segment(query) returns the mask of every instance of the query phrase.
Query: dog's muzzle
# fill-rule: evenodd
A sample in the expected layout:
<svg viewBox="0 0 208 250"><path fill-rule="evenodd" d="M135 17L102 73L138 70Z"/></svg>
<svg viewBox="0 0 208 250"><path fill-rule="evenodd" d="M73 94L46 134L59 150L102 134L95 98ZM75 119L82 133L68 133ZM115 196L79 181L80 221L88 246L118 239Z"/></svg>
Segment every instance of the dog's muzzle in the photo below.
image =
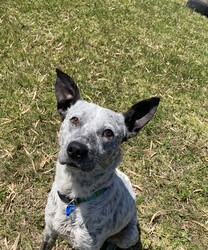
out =
<svg viewBox="0 0 208 250"><path fill-rule="evenodd" d="M67 151L68 157L74 161L80 160L78 161L80 161L87 157L88 153L88 147L84 144L76 141L72 141L71 144L70 142L67 148Z"/></svg>

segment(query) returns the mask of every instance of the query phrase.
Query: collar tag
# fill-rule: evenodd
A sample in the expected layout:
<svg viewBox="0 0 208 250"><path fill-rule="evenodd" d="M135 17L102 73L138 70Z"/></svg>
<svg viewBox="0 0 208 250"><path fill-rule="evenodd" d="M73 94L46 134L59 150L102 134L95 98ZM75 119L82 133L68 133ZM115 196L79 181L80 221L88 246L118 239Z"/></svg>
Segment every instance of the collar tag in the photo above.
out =
<svg viewBox="0 0 208 250"><path fill-rule="evenodd" d="M66 216L68 216L74 211L75 207L73 200L67 205L65 212Z"/></svg>

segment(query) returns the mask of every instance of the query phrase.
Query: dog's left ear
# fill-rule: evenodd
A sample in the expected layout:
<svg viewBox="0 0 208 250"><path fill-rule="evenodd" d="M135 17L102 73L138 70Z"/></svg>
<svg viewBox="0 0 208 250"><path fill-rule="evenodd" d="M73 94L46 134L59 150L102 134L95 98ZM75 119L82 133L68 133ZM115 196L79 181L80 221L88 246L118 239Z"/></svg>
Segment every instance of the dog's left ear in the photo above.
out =
<svg viewBox="0 0 208 250"><path fill-rule="evenodd" d="M132 106L127 112L123 113L125 124L127 128L127 134L125 139L127 139L136 135L138 131L142 128L151 120L155 113L157 109L160 99L159 97L152 97L152 98L141 101Z"/></svg>
<svg viewBox="0 0 208 250"><path fill-rule="evenodd" d="M60 70L58 69L56 69L57 76L55 86L55 93L57 101L57 107L58 111L62 118L63 119L64 119L68 108L69 108L73 105L80 99L80 95L79 90L73 79L71 77Z"/></svg>

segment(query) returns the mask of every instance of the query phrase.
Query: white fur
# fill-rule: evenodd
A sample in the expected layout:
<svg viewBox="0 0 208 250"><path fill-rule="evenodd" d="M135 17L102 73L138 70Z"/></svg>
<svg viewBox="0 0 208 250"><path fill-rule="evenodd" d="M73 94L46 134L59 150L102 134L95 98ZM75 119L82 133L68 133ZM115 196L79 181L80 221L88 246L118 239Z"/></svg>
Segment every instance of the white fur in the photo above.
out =
<svg viewBox="0 0 208 250"><path fill-rule="evenodd" d="M69 241L72 246L76 249L83 250L99 250L107 238L111 242L115 242L120 248L127 248L130 246L135 244L138 240L138 233L136 223L137 219L136 216L135 195L128 177L122 172L117 170L113 175L112 182L106 191L100 196L90 201L82 203L76 206L75 211L68 216L65 215L66 204L61 201L57 193L62 187L62 183L74 183L73 175L59 174L65 172L67 167L63 166L58 163L57 166L57 171L58 175L61 179L57 178L53 185L52 189L49 196L46 208L45 219L46 223L50 229L49 232L50 235L52 229L64 238ZM45 231L45 235L47 235L47 231ZM121 231L124 230L125 234Z"/></svg>

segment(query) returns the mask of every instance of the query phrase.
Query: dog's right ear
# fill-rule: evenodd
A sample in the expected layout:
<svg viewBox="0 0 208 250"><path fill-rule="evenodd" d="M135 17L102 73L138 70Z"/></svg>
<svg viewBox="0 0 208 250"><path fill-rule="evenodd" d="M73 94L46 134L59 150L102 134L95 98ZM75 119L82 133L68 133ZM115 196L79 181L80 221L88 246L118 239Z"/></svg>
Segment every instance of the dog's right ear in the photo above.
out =
<svg viewBox="0 0 208 250"><path fill-rule="evenodd" d="M71 77L60 70L58 69L56 69L57 76L55 86L55 93L57 101L57 107L58 111L61 116L62 119L64 119L68 108L69 108L73 105L80 99L80 95L79 90L73 79Z"/></svg>

